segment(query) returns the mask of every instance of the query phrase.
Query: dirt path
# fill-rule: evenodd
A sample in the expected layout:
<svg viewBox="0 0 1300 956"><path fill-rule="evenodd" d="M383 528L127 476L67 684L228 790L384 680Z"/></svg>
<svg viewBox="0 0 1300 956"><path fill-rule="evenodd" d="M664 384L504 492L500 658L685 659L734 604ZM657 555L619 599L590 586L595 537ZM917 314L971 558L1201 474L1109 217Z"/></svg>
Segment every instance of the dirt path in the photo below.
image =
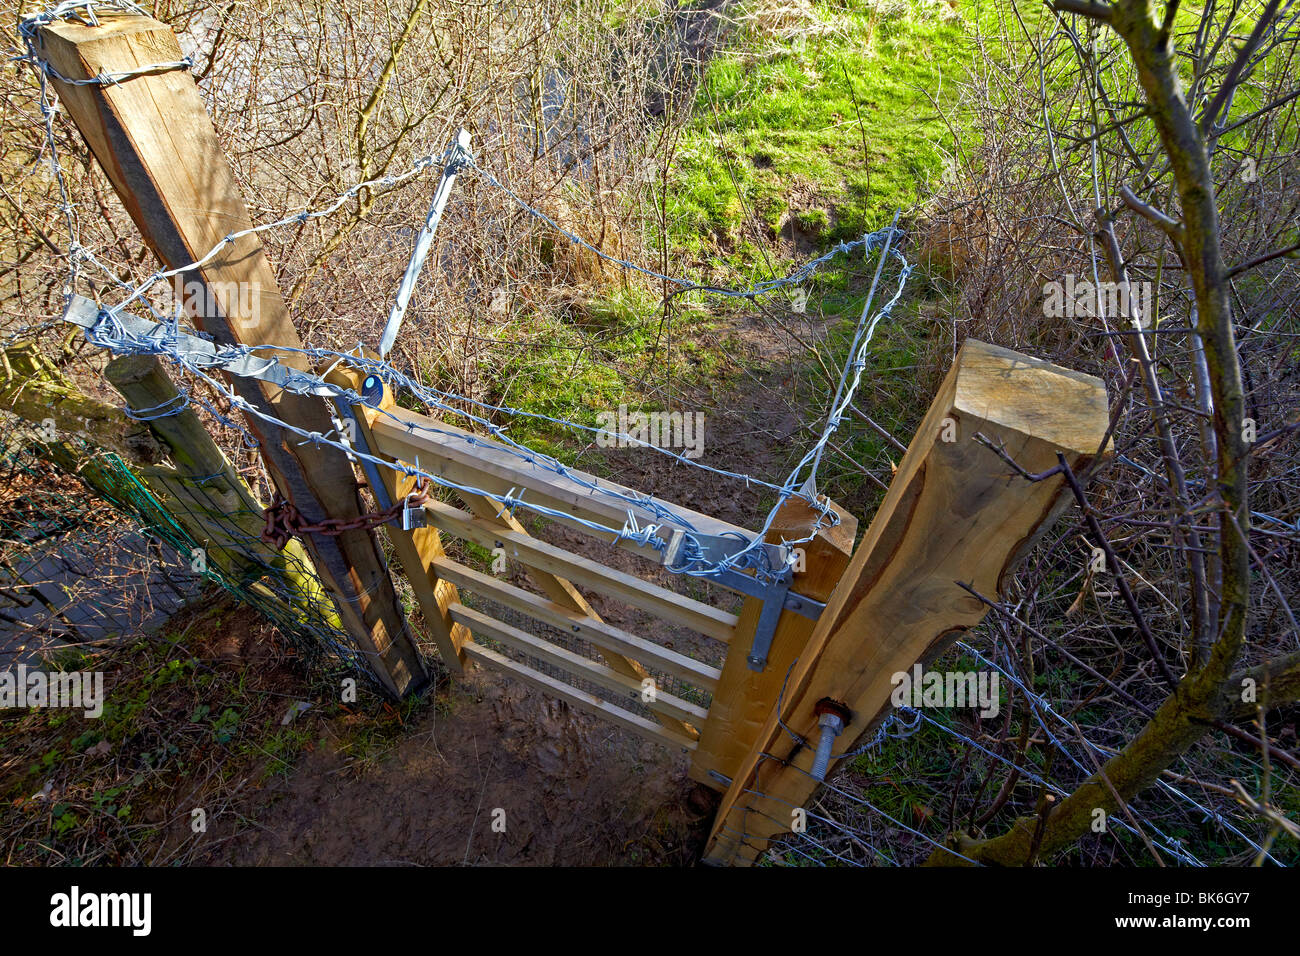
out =
<svg viewBox="0 0 1300 956"><path fill-rule="evenodd" d="M685 778L685 757L623 732L500 676L480 671L450 691L450 715L429 714L379 758L360 758L343 738L333 735L299 762L288 779L279 778L265 787L253 826L216 828L208 836L218 848L196 863L248 865L689 865L698 858L712 809L712 798ZM493 830L494 820L504 819L504 833Z"/></svg>

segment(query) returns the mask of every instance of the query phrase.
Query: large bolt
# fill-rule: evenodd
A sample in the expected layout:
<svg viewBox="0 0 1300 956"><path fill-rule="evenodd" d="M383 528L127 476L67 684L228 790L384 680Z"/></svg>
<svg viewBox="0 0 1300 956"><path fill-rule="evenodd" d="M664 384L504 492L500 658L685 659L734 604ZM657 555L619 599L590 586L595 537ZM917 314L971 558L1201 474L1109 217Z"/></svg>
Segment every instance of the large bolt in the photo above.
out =
<svg viewBox="0 0 1300 956"><path fill-rule="evenodd" d="M821 732L811 773L812 777L820 782L825 780L835 739L842 733L846 724L851 718L850 712L846 706L830 698L824 698L815 705L814 712L818 719Z"/></svg>
<svg viewBox="0 0 1300 956"><path fill-rule="evenodd" d="M364 379L361 392L362 401L369 406L377 408L384 397L384 383L379 376L371 374Z"/></svg>

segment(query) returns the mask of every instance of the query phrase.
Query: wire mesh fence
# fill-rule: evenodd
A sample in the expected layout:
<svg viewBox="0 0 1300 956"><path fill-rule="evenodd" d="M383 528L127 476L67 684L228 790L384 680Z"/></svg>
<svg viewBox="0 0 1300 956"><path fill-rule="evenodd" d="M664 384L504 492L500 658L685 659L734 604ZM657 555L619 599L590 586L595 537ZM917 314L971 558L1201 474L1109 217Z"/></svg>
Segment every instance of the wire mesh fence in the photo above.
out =
<svg viewBox="0 0 1300 956"><path fill-rule="evenodd" d="M62 648L111 642L160 624L211 585L221 588L271 621L307 663L332 659L370 673L338 623L309 562L298 549L271 553L249 529L263 522L262 513L234 506L233 496L214 481L190 478L169 469L150 467L144 477L118 456L81 443L46 444L32 429L20 426L9 434L0 470L0 633L7 634L0 653L10 660L56 654Z"/></svg>

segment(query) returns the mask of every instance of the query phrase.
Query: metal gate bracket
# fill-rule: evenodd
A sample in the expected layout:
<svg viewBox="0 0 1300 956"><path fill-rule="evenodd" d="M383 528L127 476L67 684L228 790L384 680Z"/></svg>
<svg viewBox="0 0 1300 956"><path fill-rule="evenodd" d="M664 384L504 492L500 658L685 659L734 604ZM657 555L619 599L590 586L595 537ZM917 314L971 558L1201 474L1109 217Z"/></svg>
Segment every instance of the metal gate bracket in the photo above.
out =
<svg viewBox="0 0 1300 956"><path fill-rule="evenodd" d="M764 601L747 661L749 669L760 672L765 669L772 642L782 611L788 610L815 621L825 608L825 604L789 590L794 576L786 560L788 550L785 546L762 543L769 567L782 569L774 583L766 584L753 575L732 569L724 569L702 576L734 590ZM692 534L705 560L715 563L748 547L748 543L729 537ZM664 552L663 563L671 567L680 557L687 532L675 529Z"/></svg>

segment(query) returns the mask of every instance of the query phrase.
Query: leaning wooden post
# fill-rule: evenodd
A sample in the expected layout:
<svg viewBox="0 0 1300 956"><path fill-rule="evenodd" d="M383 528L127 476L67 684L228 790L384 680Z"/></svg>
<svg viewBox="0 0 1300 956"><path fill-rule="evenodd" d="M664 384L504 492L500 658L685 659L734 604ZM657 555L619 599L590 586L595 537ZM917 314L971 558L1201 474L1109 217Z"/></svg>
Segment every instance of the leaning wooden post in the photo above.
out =
<svg viewBox="0 0 1300 956"><path fill-rule="evenodd" d="M105 378L126 400L128 413L142 426L149 429L165 444L168 455L179 472L191 478L234 471L225 456L212 439L202 422L165 372L155 355L122 355L112 359L105 368Z"/></svg>
<svg viewBox="0 0 1300 956"><path fill-rule="evenodd" d="M251 221L192 76L181 69L137 75L111 84L74 85L51 76L52 85L147 242L166 266L176 269L204 257L227 236L251 227ZM336 603L344 627L390 693L399 694L421 687L428 679L372 531L356 530L337 535L309 534L304 542L320 577ZM182 273L187 303L197 324L221 345L301 347L271 268L256 234L230 242L206 265ZM121 73L181 60L180 44L167 26L150 18L100 11L98 27L64 20L39 27L36 52L57 72L71 81ZM273 422L250 412L247 419L278 490L310 522L353 518L362 513L357 483L347 456L335 449L304 440ZM329 413L320 399L286 392L258 380L233 378L232 389L256 411L306 431L327 434L333 431ZM306 372L310 362L300 353L269 348L258 352Z"/></svg>
<svg viewBox="0 0 1300 956"><path fill-rule="evenodd" d="M125 355L114 358L105 369L105 378L122 394L133 413L149 412L147 425L166 446L174 468L140 465L136 469L145 484L174 510L173 515L224 572L238 577L259 572L278 558L277 550L259 541L261 507L210 436L196 413L190 408L153 355ZM202 492L192 486L201 482Z"/></svg>
<svg viewBox="0 0 1300 956"><path fill-rule="evenodd" d="M789 610L783 612L777 624L764 671L751 670L746 659L763 606L762 600L751 597L744 602L698 746L691 756L690 776L697 781L723 791L756 740L780 694L781 688L792 663L800 656L815 627L815 621ZM827 528L818 511L801 499L791 499L779 510L765 539L773 544L813 537L798 547L804 552L794 574L791 590L814 601L827 602L849 563L858 524L858 519L831 503L841 523Z"/></svg>
<svg viewBox="0 0 1300 956"><path fill-rule="evenodd" d="M207 547L218 566L229 574L260 577L268 571L282 576L289 584L287 599L274 590L275 601L287 600L289 613L307 621L323 621L333 627L342 624L317 581L310 561L300 541L291 538L280 551L260 540L263 506L214 441L198 416L184 400L155 355L121 355L108 362L104 375L136 414L147 412L147 425L166 450L174 468L155 467L147 463L137 463L135 470L155 494L177 507L174 516L198 542Z"/></svg>
<svg viewBox="0 0 1300 956"><path fill-rule="evenodd" d="M1013 461L1033 474L1056 467L1058 452L1075 469L1099 452L1108 424L1106 393L1101 380L968 338L905 455L885 499L790 676L781 707L772 710L760 735L737 771L719 809L704 860L716 864L752 864L774 835L791 830L794 809L802 807L820 783L810 774L819 728L815 707L826 698L847 706L851 716L833 751L838 755L854 749L884 718L894 685L893 675L934 658L983 618L987 606L956 583L961 582L991 598L998 594L1012 569L1066 504L1060 475L1033 483L1020 475L975 436L1001 446ZM790 732L801 736L807 745L796 744Z"/></svg>
<svg viewBox="0 0 1300 956"><path fill-rule="evenodd" d="M46 440L50 443L81 439L93 447L112 452L129 461L151 463L161 459L163 449L146 424L132 420L117 407L87 396L69 382L56 366L43 355L34 343L23 343L0 350L0 406L42 430L52 429Z"/></svg>

